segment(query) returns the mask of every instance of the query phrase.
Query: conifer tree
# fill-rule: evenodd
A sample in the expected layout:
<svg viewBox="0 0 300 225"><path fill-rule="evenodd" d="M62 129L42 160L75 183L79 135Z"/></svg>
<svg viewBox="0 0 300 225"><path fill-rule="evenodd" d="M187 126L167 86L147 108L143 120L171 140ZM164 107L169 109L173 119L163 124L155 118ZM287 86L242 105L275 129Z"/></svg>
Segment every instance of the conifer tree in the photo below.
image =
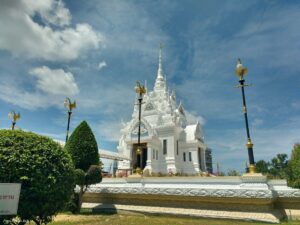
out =
<svg viewBox="0 0 300 225"><path fill-rule="evenodd" d="M66 143L65 148L71 155L75 168L75 177L76 183L80 188L78 195L77 212L79 212L81 208L83 195L86 191L89 185L94 184L101 182L102 178L101 173L101 164L99 158L98 150L98 146L94 135L91 129L86 121L82 121L76 128Z"/></svg>

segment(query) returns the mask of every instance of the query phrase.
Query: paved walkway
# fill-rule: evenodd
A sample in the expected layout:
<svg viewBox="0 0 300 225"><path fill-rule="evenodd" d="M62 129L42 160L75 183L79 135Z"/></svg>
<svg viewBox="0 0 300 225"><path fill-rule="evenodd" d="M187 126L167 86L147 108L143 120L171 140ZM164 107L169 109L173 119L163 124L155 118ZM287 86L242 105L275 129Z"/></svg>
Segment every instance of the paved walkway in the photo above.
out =
<svg viewBox="0 0 300 225"><path fill-rule="evenodd" d="M128 211L145 213L162 214L166 214L180 216L180 215L185 216L199 217L208 218L219 218L232 219L245 220L258 221L275 223L279 223L278 215L270 213L250 212L226 211L195 209L176 208L164 207L145 206L125 205L117 205L119 204L113 205L109 204L89 203L83 203L82 208L93 209L106 209L120 211Z"/></svg>

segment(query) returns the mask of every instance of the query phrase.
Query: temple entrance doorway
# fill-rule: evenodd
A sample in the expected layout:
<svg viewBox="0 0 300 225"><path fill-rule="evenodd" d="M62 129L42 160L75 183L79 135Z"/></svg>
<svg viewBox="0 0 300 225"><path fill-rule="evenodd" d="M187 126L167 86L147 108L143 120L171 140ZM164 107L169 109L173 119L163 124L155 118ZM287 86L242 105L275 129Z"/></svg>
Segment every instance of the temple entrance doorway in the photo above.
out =
<svg viewBox="0 0 300 225"><path fill-rule="evenodd" d="M142 170L146 167L147 155L147 143L141 143L141 150L142 148L141 154L137 154L137 152L138 144L133 144L132 155L132 167L134 171L138 167L142 169Z"/></svg>

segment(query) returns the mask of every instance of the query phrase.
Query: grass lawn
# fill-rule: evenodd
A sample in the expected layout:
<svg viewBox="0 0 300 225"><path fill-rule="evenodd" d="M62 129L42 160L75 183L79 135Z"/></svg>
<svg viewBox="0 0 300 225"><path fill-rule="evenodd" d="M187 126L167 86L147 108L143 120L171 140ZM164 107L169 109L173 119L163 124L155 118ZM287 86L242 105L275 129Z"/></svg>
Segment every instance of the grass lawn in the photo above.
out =
<svg viewBox="0 0 300 225"><path fill-rule="evenodd" d="M86 214L75 215L65 214L59 214L50 225L67 225L72 224L92 225L98 224L105 225L257 225L262 224L266 225L266 223L252 222L233 220L209 219L201 218L177 217L164 216L160 215L158 216L140 215L114 214L102 214L98 215ZM300 225L300 220L298 221L282 222L283 225Z"/></svg>

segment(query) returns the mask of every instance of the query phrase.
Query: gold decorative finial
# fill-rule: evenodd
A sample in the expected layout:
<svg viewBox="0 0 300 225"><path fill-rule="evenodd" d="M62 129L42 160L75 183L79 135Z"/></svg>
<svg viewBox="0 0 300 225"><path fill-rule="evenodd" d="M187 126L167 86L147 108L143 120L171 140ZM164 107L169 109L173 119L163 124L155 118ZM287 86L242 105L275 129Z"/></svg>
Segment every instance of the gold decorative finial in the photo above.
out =
<svg viewBox="0 0 300 225"><path fill-rule="evenodd" d="M144 85L142 86L138 80L136 83L135 89L136 93L137 93L141 95L146 93L146 89Z"/></svg>
<svg viewBox="0 0 300 225"><path fill-rule="evenodd" d="M15 122L21 118L21 117L20 113L15 113L15 111L12 111L8 114L9 118L13 121L11 122Z"/></svg>
<svg viewBox="0 0 300 225"><path fill-rule="evenodd" d="M243 80L243 77L248 73L248 69L242 65L241 60L242 59L238 58L236 67L236 71L235 71L237 75L240 79L241 80Z"/></svg>
<svg viewBox="0 0 300 225"><path fill-rule="evenodd" d="M16 121L20 119L21 117L20 113L15 113L15 111L11 111L8 115L8 116L12 121L12 130L14 130L16 123Z"/></svg>
<svg viewBox="0 0 300 225"><path fill-rule="evenodd" d="M75 101L72 103L70 99L70 98L67 97L64 102L64 106L70 110L68 111L72 111L75 107L76 109L76 101Z"/></svg>

